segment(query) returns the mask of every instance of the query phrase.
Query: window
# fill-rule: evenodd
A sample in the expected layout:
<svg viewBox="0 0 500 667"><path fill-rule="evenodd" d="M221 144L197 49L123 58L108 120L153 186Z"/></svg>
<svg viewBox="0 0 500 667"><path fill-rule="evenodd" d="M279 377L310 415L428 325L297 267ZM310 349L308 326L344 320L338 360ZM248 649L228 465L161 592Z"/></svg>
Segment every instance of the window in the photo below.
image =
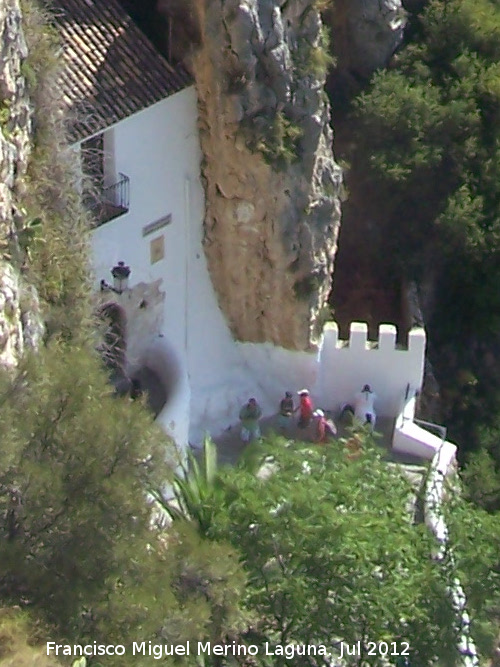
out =
<svg viewBox="0 0 500 667"><path fill-rule="evenodd" d="M84 204L92 213L98 226L110 221L129 211L129 178L124 173L115 174L114 155L114 134L112 130L108 130L81 143L81 162L83 177L82 195Z"/></svg>

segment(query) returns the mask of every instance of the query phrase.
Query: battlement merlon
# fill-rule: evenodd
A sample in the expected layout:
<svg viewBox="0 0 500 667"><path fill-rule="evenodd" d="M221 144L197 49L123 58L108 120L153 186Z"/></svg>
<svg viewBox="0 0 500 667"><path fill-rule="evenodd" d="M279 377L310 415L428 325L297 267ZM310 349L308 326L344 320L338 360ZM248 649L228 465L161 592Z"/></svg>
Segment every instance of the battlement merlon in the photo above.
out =
<svg viewBox="0 0 500 667"><path fill-rule="evenodd" d="M387 350L387 351L396 349L396 344L397 330L395 326L390 324L381 324L379 327L378 350Z"/></svg>
<svg viewBox="0 0 500 667"><path fill-rule="evenodd" d="M352 322L350 326L349 347L352 351L363 351L367 349L368 343L368 326L366 323L356 322Z"/></svg>
<svg viewBox="0 0 500 667"><path fill-rule="evenodd" d="M422 388L425 359L426 335L422 327L411 330L408 335L408 345L404 347L397 345L397 328L391 324L380 324L378 334L378 340L368 341L368 324L360 322L351 322L349 340L339 339L338 324L331 322L326 325L320 353L320 381L317 392L325 404L333 403L336 407L352 400L354 396L365 384L369 384L377 395L377 408L380 415L396 417L409 390L413 394Z"/></svg>
<svg viewBox="0 0 500 667"><path fill-rule="evenodd" d="M371 349L375 349L392 350L396 349L397 327L392 324L379 324L378 337L377 341L371 341L372 345L368 342L368 327L367 323L361 322L352 322L350 325L350 332L349 339L340 339L338 326L336 322L329 322L325 324L323 335L323 347L353 348L362 350ZM426 341L425 329L419 327L409 331L408 336L408 345L407 349L419 354L425 353Z"/></svg>

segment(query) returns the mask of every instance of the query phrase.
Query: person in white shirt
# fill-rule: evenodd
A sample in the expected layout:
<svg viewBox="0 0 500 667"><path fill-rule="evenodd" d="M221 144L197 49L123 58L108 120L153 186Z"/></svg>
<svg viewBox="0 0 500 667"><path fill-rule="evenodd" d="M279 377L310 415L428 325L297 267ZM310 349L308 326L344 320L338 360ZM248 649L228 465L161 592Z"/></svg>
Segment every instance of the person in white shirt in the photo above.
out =
<svg viewBox="0 0 500 667"><path fill-rule="evenodd" d="M355 397L354 412L355 418L362 422L364 424L370 424L373 429L375 427L376 419L376 414L374 409L374 405L376 398L376 394L372 392L370 385L366 384L360 392Z"/></svg>

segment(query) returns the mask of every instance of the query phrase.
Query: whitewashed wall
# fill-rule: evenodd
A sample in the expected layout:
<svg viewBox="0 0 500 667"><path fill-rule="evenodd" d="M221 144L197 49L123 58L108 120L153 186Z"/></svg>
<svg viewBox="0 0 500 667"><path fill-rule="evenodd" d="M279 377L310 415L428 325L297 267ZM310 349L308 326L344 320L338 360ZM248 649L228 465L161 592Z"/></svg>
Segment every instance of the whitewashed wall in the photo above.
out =
<svg viewBox="0 0 500 667"><path fill-rule="evenodd" d="M277 412L280 400L283 398L285 391L295 392L295 402L298 401L297 391L306 387L311 393L314 403L319 406L322 398L318 393L318 383L320 368L320 351L312 352L304 352L289 350L275 346L269 343L262 344L238 343L238 347L243 357L247 372L255 378L259 388L259 392L264 398L263 408L267 414L273 414Z"/></svg>
<svg viewBox="0 0 500 667"><path fill-rule="evenodd" d="M119 299L127 308L133 353L168 375L173 363L178 371L175 396L159 418L165 428L173 432L179 444L198 444L207 430L215 435L238 421L239 408L251 396L256 396L267 414L275 413L284 390L296 391L305 386L310 389L317 405L336 410L344 402L349 402L365 383L371 384L379 399L376 405L378 414L396 417L400 409L407 384L414 390L421 387L426 337L422 331L411 333L409 351L395 349L395 328L385 325L381 328L378 344L374 349L366 341L366 325L357 324L352 327L350 341L338 341L336 328L329 324L318 352L293 352L269 345L242 344L234 342L218 303L209 274L203 248L204 191L200 179L201 156L197 126L197 102L194 88L189 88L117 124L105 143L114 154L106 160L106 171L112 168L130 177L130 212L94 230L92 243L96 290L101 279L111 280L110 269L120 260L131 266L130 292ZM163 295L144 307L154 309L154 317L141 308L137 297L144 285L154 285ZM164 235L165 257L153 265L150 255L150 241ZM143 226L172 214L172 222L157 232L143 238Z"/></svg>
<svg viewBox="0 0 500 667"><path fill-rule="evenodd" d="M424 329L417 329L410 331L408 339L408 349L400 349L396 347L396 327L392 325L380 325L378 339L374 344L367 341L367 325L363 323L351 323L349 341L338 341L338 328L333 324L326 325L321 358L320 385L318 391L327 407L337 409L345 402L349 403L365 384L369 384L378 397L374 408L380 416L396 417L403 407L407 385L411 395L422 388L426 340Z"/></svg>
<svg viewBox="0 0 500 667"><path fill-rule="evenodd" d="M378 415L394 418L398 415L404 403L407 386L411 395L422 387L425 352L425 332L420 328L409 333L409 344L407 349L396 348L396 328L392 325L380 325L378 341L367 341L367 325L363 323L351 323L349 340L339 340L337 324L329 323L326 327L317 352L300 352L290 351L267 344L238 344L249 373L255 377L264 396L271 401L272 409L276 410L285 390L295 391L304 387L309 389L315 404L337 412L344 403L350 403L365 384L370 384L377 397L375 407Z"/></svg>
<svg viewBox="0 0 500 667"><path fill-rule="evenodd" d="M161 288L165 293L165 314L163 332L176 349L185 351L186 298L185 263L187 247L185 209L183 196L185 177L199 175L199 152L193 149L188 135L198 132L192 118L196 102L194 90L190 87L120 122L112 128L114 156L112 161L117 177L120 172L130 177L130 207L127 213L97 228L93 234L92 245L96 287L102 278L111 281L110 270L120 259L131 267L130 286L162 280ZM150 241L164 235L165 257L152 265L150 256ZM167 215L172 214L172 223L157 232L143 237L143 227Z"/></svg>
<svg viewBox="0 0 500 667"><path fill-rule="evenodd" d="M197 103L195 90L191 87L168 98L108 129L105 138L105 169L107 178L112 179L112 170L126 174L130 179L130 207L127 213L97 228L93 233L92 246L96 290L102 278L111 283L110 269L121 259L131 267L130 292L118 297L110 293L110 297L126 307L130 334L130 351L136 363L139 358L151 364L154 357L149 352L149 346L158 353L156 369L160 374L165 365L162 359L177 363L182 381L177 384L175 393L158 419L165 429L174 435L178 443L184 445L189 441L199 443L208 427L214 434L236 421L240 406L251 395L259 395L259 387L247 369L219 308L208 271L202 245L205 206L200 174L201 155L197 125ZM146 298L149 309L155 308L155 316L140 309L137 295L143 286L155 283L164 294L162 319L157 317L158 303ZM165 258L153 264L150 259L150 240L164 235ZM143 237L143 226L172 214L172 222L156 233ZM164 341L163 351L159 351L157 339L160 332Z"/></svg>
<svg viewBox="0 0 500 667"><path fill-rule="evenodd" d="M337 412L344 403L352 402L365 383L370 385L377 395L375 410L381 416L396 418L404 405L407 387L411 396L422 388L426 339L423 329L412 330L409 335L408 349L396 347L396 328L391 325L380 325L378 341L372 342L367 341L367 324L352 323L349 340L339 340L336 324L327 324L321 344L317 352L299 352L286 350L269 344L255 344L229 343L227 359L217 358L211 383L200 381L201 375L192 384L193 394L197 395L197 405L192 405L191 418L193 426L202 414L211 432L215 433L236 422L239 407L250 395L254 395L262 405L265 415L276 414L280 400L286 390L296 391L304 387L309 388L315 405ZM206 334L204 349L210 352L214 341ZM201 367L207 370L207 362L201 362ZM232 347L239 354L236 359Z"/></svg>
<svg viewBox="0 0 500 667"><path fill-rule="evenodd" d="M188 88L118 123L105 134L105 173L109 183L121 172L130 178L130 206L128 212L99 227L92 234L92 248L96 290L102 278L112 283L110 270L120 259L131 267L130 291L119 297L110 293L110 297L126 307L130 335L129 346L132 366L145 361L163 377L171 381L171 369L175 368L176 380L167 405L158 418L167 432L173 435L178 443L185 445L188 440L190 395L187 371L187 263L189 228L184 191L186 178L199 182L200 158L196 120L196 95L193 88ZM160 236L164 237L164 258L152 264L149 243ZM143 227L170 214L172 223L153 233L143 237ZM201 227L203 212L203 194L200 183L197 195L202 205L195 206L197 218L193 223ZM161 303L148 292L147 285L154 285L162 294Z"/></svg>
<svg viewBox="0 0 500 667"><path fill-rule="evenodd" d="M191 221L189 228L189 252L187 258L187 285L188 313L187 330L188 368L191 390L190 431L190 443L199 444L207 431L215 435L237 422L240 408L251 396L255 396L270 411L270 403L264 395L255 376L248 368L239 346L233 339L224 316L221 312L209 273L203 247L204 193L199 178L187 179L185 185L186 218Z"/></svg>

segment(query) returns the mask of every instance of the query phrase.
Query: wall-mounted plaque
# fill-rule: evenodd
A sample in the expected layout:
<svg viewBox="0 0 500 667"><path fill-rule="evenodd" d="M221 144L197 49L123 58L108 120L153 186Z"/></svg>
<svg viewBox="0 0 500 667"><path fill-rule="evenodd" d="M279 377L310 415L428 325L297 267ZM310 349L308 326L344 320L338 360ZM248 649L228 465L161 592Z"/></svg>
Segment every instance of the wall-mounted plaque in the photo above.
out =
<svg viewBox="0 0 500 667"><path fill-rule="evenodd" d="M165 250L164 235L162 235L150 241L150 259L151 265L163 259L165 254Z"/></svg>
<svg viewBox="0 0 500 667"><path fill-rule="evenodd" d="M158 231L168 225L172 222L172 214L169 214L153 222L146 225L142 228L142 233L143 237Z"/></svg>

